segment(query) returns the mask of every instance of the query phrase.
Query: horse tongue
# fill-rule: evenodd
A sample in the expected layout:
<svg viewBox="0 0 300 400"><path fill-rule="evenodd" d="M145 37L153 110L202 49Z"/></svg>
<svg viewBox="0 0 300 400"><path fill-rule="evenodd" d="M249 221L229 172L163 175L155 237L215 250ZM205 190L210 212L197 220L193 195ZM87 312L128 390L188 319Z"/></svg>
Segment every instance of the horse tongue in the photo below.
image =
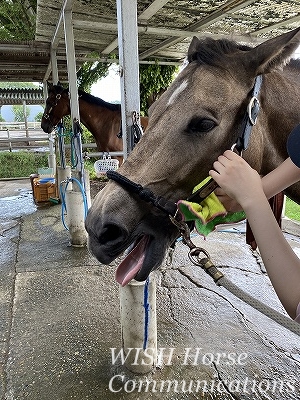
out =
<svg viewBox="0 0 300 400"><path fill-rule="evenodd" d="M145 250L149 240L149 236L143 236L142 238L126 257L119 265L117 268L115 276L117 282L123 286L129 283L136 275L142 267L145 256Z"/></svg>

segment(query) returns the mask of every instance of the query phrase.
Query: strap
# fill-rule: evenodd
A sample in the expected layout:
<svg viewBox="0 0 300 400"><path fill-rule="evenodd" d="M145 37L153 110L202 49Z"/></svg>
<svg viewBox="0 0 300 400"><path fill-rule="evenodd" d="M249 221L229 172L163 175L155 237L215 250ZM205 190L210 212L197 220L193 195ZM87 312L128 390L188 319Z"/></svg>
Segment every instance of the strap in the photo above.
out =
<svg viewBox="0 0 300 400"><path fill-rule="evenodd" d="M260 108L260 104L258 98L261 89L262 81L263 80L262 75L258 75L255 80L255 83L253 88L252 95L247 108L247 111L244 118L242 130L240 135L238 136L235 148L240 155L243 150L247 149L249 144L251 133L253 127L256 123L258 115Z"/></svg>
<svg viewBox="0 0 300 400"><path fill-rule="evenodd" d="M149 188L143 187L143 186L132 181L126 177L117 172L118 171L109 170L106 174L109 179L113 180L125 189L131 192L136 194L143 200L151 203L156 207L163 211L169 215L175 216L177 211L177 207L176 203L171 202L165 199L161 196L155 196L153 192Z"/></svg>

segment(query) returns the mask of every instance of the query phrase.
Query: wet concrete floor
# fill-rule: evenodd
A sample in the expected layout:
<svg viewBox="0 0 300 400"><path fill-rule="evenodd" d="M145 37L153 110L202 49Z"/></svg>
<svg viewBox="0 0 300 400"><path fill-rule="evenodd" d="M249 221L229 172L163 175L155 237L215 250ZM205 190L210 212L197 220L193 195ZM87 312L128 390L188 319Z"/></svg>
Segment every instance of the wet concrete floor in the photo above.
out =
<svg viewBox="0 0 300 400"><path fill-rule="evenodd" d="M300 344L299 336L268 318L213 282L211 278L189 262L186 246L178 242L171 267L164 265L154 274L157 285L157 316L158 346L165 362L147 375L133 374L112 357L114 348L119 351L122 347L119 305L119 288L114 279L116 261L109 266L100 265L89 253L87 249L70 247L68 233L61 224L61 205L36 206L33 201L29 180L0 181L0 400L59 400L162 399L273 399L299 399ZM274 292L257 252L252 252L245 243L244 227L241 223L237 228L212 233L205 241L200 236L192 236L195 244L205 248L210 254L213 261L237 285L281 313L285 313ZM296 253L300 256L299 228L297 224L285 221L286 236Z"/></svg>

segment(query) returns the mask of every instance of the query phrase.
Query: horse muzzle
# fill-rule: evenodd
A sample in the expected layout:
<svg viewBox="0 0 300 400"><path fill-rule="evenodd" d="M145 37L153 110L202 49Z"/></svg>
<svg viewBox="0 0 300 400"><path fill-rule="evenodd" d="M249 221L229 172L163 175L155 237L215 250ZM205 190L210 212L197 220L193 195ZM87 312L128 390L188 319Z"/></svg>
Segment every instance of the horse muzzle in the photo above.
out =
<svg viewBox="0 0 300 400"><path fill-rule="evenodd" d="M140 281L144 281L152 271L160 266L164 258L167 249L179 233L166 215L162 214L154 214L150 212L143 214L142 209L139 214L135 208L135 215L130 218L130 211L131 207L129 201L122 203L127 205L125 214L121 213L120 209L125 210L115 205L109 210L105 203L105 198L101 199L100 209L94 203L89 211L86 221L86 229L89 235L88 242L89 249L94 256L103 264L110 264L112 261L123 253L125 257L117 269L116 274L116 278L119 283L124 286L133 278ZM136 208L135 201L132 206Z"/></svg>

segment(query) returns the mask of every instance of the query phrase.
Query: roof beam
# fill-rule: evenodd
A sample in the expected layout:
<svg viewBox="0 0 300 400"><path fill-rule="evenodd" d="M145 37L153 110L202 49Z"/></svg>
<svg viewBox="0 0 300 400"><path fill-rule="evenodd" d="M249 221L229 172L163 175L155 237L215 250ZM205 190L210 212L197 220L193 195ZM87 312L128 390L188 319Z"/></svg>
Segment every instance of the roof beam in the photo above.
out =
<svg viewBox="0 0 300 400"><path fill-rule="evenodd" d="M169 0L154 0L150 5L150 6L145 9L138 17L137 21L143 24L150 18L157 13L157 11L161 9ZM102 54L108 54L110 53L117 48L118 44L118 38L115 38L102 52Z"/></svg>
<svg viewBox="0 0 300 400"><path fill-rule="evenodd" d="M150 5L150 6L145 9L138 17L138 21L144 21L149 19L154 15L158 12L157 11L161 9L164 5L170 1L171 0L154 0Z"/></svg>
<svg viewBox="0 0 300 400"><path fill-rule="evenodd" d="M259 29L249 35L256 35L261 34L280 27L300 21L300 15L297 15L297 16L281 21L263 28Z"/></svg>
<svg viewBox="0 0 300 400"><path fill-rule="evenodd" d="M207 17L195 23L188 26L188 30L196 32L200 29L202 29L215 22L216 22L222 18L227 14L229 14L239 10L244 7L248 6L250 4L255 2L257 0L230 0L232 1L227 1L224 5L214 12L213 12ZM140 59L143 59L153 54L157 51L171 45L175 44L179 42L181 38L177 36L178 37L171 38L164 41L158 45L151 48L144 52L140 54Z"/></svg>

